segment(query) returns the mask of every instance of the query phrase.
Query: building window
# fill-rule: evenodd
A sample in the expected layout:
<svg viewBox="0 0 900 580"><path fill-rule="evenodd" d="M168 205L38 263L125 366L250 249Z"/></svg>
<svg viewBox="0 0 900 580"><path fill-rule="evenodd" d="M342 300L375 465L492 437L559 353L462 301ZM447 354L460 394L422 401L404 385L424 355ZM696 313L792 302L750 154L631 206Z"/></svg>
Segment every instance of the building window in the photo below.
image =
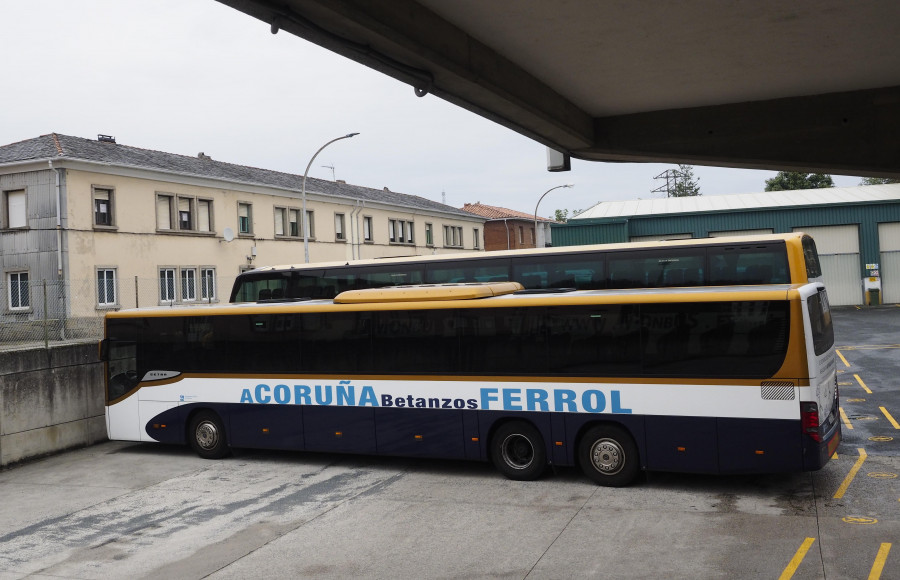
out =
<svg viewBox="0 0 900 580"><path fill-rule="evenodd" d="M116 285L116 269L97 269L98 306L113 306L117 305Z"/></svg>
<svg viewBox="0 0 900 580"><path fill-rule="evenodd" d="M12 272L7 275L8 287L8 306L10 310L26 310L30 308L29 276L27 272Z"/></svg>
<svg viewBox="0 0 900 580"><path fill-rule="evenodd" d="M425 242L427 246L434 246L433 231L433 224L429 223L425 223Z"/></svg>
<svg viewBox="0 0 900 580"><path fill-rule="evenodd" d="M363 236L365 242L373 242L373 232L372 227L373 221L371 216L364 216L363 221Z"/></svg>
<svg viewBox="0 0 900 580"><path fill-rule="evenodd" d="M172 209L173 197L170 195L157 194L156 210L157 222L157 230L172 230Z"/></svg>
<svg viewBox="0 0 900 580"><path fill-rule="evenodd" d="M444 226L444 245L448 247L462 247L462 226Z"/></svg>
<svg viewBox="0 0 900 580"><path fill-rule="evenodd" d="M27 227L27 203L26 190L22 190L8 191L3 193L3 220L2 227L6 229L23 228Z"/></svg>
<svg viewBox="0 0 900 580"><path fill-rule="evenodd" d="M204 301L211 302L216 300L216 283L215 268L201 268L201 299Z"/></svg>
<svg viewBox="0 0 900 580"><path fill-rule="evenodd" d="M183 268L181 271L181 299L185 302L192 302L197 300L196 270L192 268Z"/></svg>
<svg viewBox="0 0 900 580"><path fill-rule="evenodd" d="M250 203L238 203L238 228L239 234L247 235L252 234L252 208Z"/></svg>
<svg viewBox="0 0 900 580"><path fill-rule="evenodd" d="M159 271L160 295L160 302L173 302L176 300L175 291L175 268L161 268Z"/></svg>
<svg viewBox="0 0 900 580"><path fill-rule="evenodd" d="M274 207L274 223L275 231L274 229L275 236L284 236L285 232L285 227L286 209L282 207Z"/></svg>
<svg viewBox="0 0 900 580"><path fill-rule="evenodd" d="M192 198L178 197L178 229L184 231L189 231L193 229L193 221Z"/></svg>
<svg viewBox="0 0 900 580"><path fill-rule="evenodd" d="M410 221L395 219L389 219L389 239L391 243L410 244L414 244L414 222Z"/></svg>
<svg viewBox="0 0 900 580"><path fill-rule="evenodd" d="M524 229L523 225L518 227L519 239L519 243L520 245L524 245Z"/></svg>
<svg viewBox="0 0 900 580"><path fill-rule="evenodd" d="M198 204L197 217L197 230L203 232L213 232L213 225L212 200L204 199L199 199L197 203Z"/></svg>
<svg viewBox="0 0 900 580"><path fill-rule="evenodd" d="M473 231L473 248L476 249L480 249L480 232L478 228L474 228Z"/></svg>
<svg viewBox="0 0 900 580"><path fill-rule="evenodd" d="M114 225L113 216L113 207L114 193L112 189L108 188L97 188L93 188L94 226L109 227Z"/></svg>
<svg viewBox="0 0 900 580"><path fill-rule="evenodd" d="M306 213L305 227L305 231L308 232L307 236L310 240L315 238L315 233L314 212L311 210L307 210Z"/></svg>
<svg viewBox="0 0 900 580"><path fill-rule="evenodd" d="M335 227L335 237L337 241L346 241L345 226L345 217L343 213L335 213L334 217Z"/></svg>
<svg viewBox="0 0 900 580"><path fill-rule="evenodd" d="M288 214L289 231L289 235L293 237L300 237L300 229L299 225L300 219L300 210L296 209L289 209Z"/></svg>

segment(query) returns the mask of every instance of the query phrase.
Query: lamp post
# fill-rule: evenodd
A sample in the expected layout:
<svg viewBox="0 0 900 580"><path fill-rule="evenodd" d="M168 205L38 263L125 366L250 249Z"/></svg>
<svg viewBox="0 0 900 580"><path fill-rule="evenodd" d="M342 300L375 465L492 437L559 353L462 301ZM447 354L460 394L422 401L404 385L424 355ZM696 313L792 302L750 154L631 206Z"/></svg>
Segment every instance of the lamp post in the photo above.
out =
<svg viewBox="0 0 900 580"><path fill-rule="evenodd" d="M546 191L539 199L536 205L534 216L535 243L537 248L538 224L538 220L537 215L538 211L538 207L540 203L547 194L556 189L563 188L571 188L575 185L570 183L564 185L556 186Z"/></svg>
<svg viewBox="0 0 900 580"><path fill-rule="evenodd" d="M303 177L302 186L302 209L301 224L303 228L304 249L305 263L309 263L309 244L308 227L306 205L306 184L308 172L313 162L320 152L333 142L353 137L360 133L351 133L346 135L333 139L320 147L310 160Z"/></svg>

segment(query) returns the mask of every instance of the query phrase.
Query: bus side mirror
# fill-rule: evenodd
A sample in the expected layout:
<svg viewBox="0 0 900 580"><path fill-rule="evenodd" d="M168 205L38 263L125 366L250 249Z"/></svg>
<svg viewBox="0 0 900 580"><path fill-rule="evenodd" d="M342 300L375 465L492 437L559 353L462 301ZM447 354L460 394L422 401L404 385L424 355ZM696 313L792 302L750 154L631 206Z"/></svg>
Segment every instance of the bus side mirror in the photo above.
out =
<svg viewBox="0 0 900 580"><path fill-rule="evenodd" d="M109 339L105 338L100 341L98 345L98 350L99 360L102 362L108 362L109 358Z"/></svg>

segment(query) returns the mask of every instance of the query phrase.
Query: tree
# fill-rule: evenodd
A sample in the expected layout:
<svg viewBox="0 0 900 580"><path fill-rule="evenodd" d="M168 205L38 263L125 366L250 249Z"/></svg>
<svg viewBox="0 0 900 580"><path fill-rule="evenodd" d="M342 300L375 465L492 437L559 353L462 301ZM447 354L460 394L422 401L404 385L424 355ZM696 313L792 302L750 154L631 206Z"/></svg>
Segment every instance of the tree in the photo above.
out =
<svg viewBox="0 0 900 580"><path fill-rule="evenodd" d="M869 185L874 185L893 184L900 183L900 179L896 178L867 177L863 177L861 180L860 185L864 186Z"/></svg>
<svg viewBox="0 0 900 580"><path fill-rule="evenodd" d="M693 166L689 165L679 164L676 176L674 187L669 193L669 197L677 197L700 196L699 185L697 182L700 178L695 178L693 174Z"/></svg>
<svg viewBox="0 0 900 580"><path fill-rule="evenodd" d="M807 189L828 188L835 187L831 175L825 174L790 172L779 172L775 177L765 181L765 191L775 191Z"/></svg>
<svg viewBox="0 0 900 580"><path fill-rule="evenodd" d="M568 221L570 213L569 209L556 209L554 212L554 217L555 221L564 223ZM583 211L579 209L571 212L573 217Z"/></svg>

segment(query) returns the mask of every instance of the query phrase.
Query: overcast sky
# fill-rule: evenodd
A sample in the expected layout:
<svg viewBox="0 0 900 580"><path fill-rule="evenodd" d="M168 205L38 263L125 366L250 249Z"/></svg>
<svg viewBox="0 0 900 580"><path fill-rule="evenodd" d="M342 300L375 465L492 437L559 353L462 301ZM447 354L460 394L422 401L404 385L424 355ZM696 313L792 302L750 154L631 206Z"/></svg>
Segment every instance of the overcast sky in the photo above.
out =
<svg viewBox="0 0 900 580"><path fill-rule="evenodd" d="M88 139L100 134L114 135L120 144L186 155L202 152L220 161L302 174L310 158L323 143L346 133L359 132L360 136L332 144L317 157L309 176L418 195L457 207L475 201L531 213L541 194L558 184L575 183L575 188L554 190L541 204L539 214L550 217L556 208L585 209L601 201L655 197L650 192L664 183L652 178L673 165L641 164L607 164L574 160L571 173L547 173L544 146L433 96L415 97L413 88L282 31L272 36L268 25L213 0L0 0L0 22L4 23L0 64L4 80L0 96L0 146L54 132ZM776 172L694 167L703 196L758 192ZM860 178L833 176L837 186L857 186Z"/></svg>

